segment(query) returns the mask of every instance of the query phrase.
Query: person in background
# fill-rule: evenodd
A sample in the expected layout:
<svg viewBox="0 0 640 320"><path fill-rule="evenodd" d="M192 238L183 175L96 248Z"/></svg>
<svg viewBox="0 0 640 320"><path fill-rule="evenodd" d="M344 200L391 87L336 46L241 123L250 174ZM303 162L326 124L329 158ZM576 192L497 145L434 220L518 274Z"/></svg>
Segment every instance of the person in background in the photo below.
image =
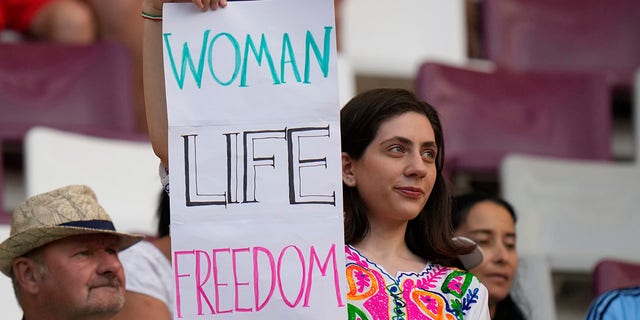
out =
<svg viewBox="0 0 640 320"><path fill-rule="evenodd" d="M122 44L127 48L131 64L131 75L133 100L132 111L134 113L136 126L139 132L147 133L147 127L144 102L142 59L142 50L143 22L140 16L140 11L142 0L82 0L89 4L94 14L95 22L97 27L96 32L96 36L97 40L102 41L117 42Z"/></svg>
<svg viewBox="0 0 640 320"><path fill-rule="evenodd" d="M121 309L124 302L125 281L122 266L118 258L118 252L140 241L142 237L117 232L109 216L99 204L94 193L89 187L81 185L71 185L30 197L13 211L10 237L0 244L0 271L11 278L17 300L23 310L25 320L48 319L54 320L79 319L90 320L109 319Z"/></svg>
<svg viewBox="0 0 640 320"><path fill-rule="evenodd" d="M374 89L355 96L341 109L342 174L343 188L348 295L347 293L349 319L374 319L391 318L414 319L489 319L488 296L487 290L472 273L454 267L458 262L458 256L472 252L474 248L453 241L450 225L450 198L442 172L444 160L444 144L442 128L436 111L427 103L419 100L413 93L403 89Z"/></svg>
<svg viewBox="0 0 640 320"><path fill-rule="evenodd" d="M605 292L598 296L590 305L585 320L636 320L640 319L640 286L635 286L633 287L615 289Z"/></svg>
<svg viewBox="0 0 640 320"><path fill-rule="evenodd" d="M516 217L515 211L509 203L502 199L491 195L480 193L469 193L453 198L452 225L457 235L469 238L476 242L483 251L484 261L479 265L470 269L489 290L489 307L492 319L496 320L503 319L517 320L525 318L524 313L519 306L515 303L510 294L518 265L518 255L516 249L516 233L515 229Z"/></svg>
<svg viewBox="0 0 640 320"><path fill-rule="evenodd" d="M171 262L171 241L169 233L170 214L169 209L169 196L163 189L160 193L158 211L158 229L157 238L152 241L142 241L131 247L120 255L121 260L127 281L124 307L112 320L138 319L173 320L174 294L173 272Z"/></svg>
<svg viewBox="0 0 640 320"><path fill-rule="evenodd" d="M31 38L42 40L73 44L88 44L96 41L97 26L92 9L87 2L76 0L0 0L0 30L12 30Z"/></svg>
<svg viewBox="0 0 640 320"><path fill-rule="evenodd" d="M142 0L0 0L0 31L9 30L18 35L17 39L22 39L76 45L87 45L100 41L120 42L126 47L130 57L134 101L132 107L136 121L136 126L140 132L147 132L146 118L144 111L144 102L142 78L142 22L140 18L140 8Z"/></svg>

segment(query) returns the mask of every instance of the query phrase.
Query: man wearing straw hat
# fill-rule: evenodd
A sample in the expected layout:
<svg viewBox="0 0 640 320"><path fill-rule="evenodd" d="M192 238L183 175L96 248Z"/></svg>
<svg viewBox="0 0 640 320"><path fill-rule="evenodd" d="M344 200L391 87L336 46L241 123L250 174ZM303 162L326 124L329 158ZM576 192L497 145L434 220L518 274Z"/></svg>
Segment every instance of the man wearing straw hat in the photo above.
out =
<svg viewBox="0 0 640 320"><path fill-rule="evenodd" d="M124 301L124 273L118 257L118 252L141 240L141 237L116 232L110 217L98 203L94 192L87 186L75 185L61 188L31 197L13 211L10 237L0 244L0 271L11 278L17 299L23 310L25 320L46 319L109 319L121 309Z"/></svg>

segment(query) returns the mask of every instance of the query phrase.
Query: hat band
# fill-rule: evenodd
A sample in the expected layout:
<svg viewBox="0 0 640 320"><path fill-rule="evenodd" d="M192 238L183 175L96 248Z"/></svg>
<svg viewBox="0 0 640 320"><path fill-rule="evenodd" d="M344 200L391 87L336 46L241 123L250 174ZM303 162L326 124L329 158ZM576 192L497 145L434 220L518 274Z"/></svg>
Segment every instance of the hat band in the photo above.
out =
<svg viewBox="0 0 640 320"><path fill-rule="evenodd" d="M88 220L86 221L73 221L65 223L59 224L58 226L80 227L85 228L99 230L104 230L115 231L115 228L112 222L107 220Z"/></svg>

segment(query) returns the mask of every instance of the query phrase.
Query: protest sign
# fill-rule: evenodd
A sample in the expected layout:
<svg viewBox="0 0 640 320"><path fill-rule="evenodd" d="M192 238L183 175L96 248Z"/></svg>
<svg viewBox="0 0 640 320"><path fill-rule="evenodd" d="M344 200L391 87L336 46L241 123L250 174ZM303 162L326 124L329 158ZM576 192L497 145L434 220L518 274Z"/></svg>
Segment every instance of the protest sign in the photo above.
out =
<svg viewBox="0 0 640 320"><path fill-rule="evenodd" d="M338 91L333 1L305 0L231 1L227 8L202 13L191 4L165 4L163 28L165 81L168 105L172 252L176 294L175 317L179 319L335 319L346 318L344 291L344 249Z"/></svg>

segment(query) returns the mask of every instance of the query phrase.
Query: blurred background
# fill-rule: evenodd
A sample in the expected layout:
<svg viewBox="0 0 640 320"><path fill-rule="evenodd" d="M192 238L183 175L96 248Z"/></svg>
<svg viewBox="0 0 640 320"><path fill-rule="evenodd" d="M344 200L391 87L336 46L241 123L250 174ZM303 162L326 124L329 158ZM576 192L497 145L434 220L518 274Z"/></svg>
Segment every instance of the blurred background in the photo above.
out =
<svg viewBox="0 0 640 320"><path fill-rule="evenodd" d="M636 251L634 233L640 225L637 209L640 205L640 151L638 102L640 94L640 0L413 0L335 0L340 96L341 105L358 92L377 87L406 87L437 108L444 124L446 151L445 171L455 195L475 190L500 195L513 204L518 214L518 249L521 259L518 282L521 300L532 312L532 319L582 319L592 298L606 289L640 283L640 253ZM0 239L8 236L11 210L26 197L63 184L82 183L91 185L120 229L153 234L158 189L157 162L148 142L142 97L141 58L142 23L139 0L89 1L46 7L20 20L14 15L0 16ZM16 302L8 284L2 284L1 301Z"/></svg>

